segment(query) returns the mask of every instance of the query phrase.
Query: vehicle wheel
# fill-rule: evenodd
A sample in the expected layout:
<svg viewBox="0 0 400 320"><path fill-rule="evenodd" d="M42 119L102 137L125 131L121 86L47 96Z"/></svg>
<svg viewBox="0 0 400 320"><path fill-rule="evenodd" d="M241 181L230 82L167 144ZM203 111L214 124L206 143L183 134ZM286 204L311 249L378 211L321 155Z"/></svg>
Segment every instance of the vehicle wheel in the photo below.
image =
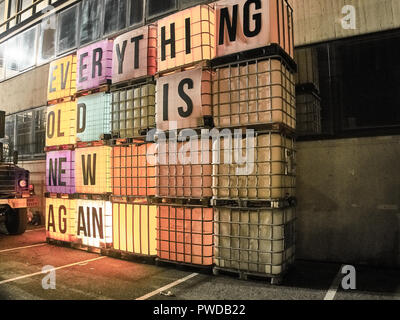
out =
<svg viewBox="0 0 400 320"><path fill-rule="evenodd" d="M20 209L14 210L10 207L6 212L6 223L5 223L7 231L12 235L19 235L24 233L26 229L27 225L27 209Z"/></svg>

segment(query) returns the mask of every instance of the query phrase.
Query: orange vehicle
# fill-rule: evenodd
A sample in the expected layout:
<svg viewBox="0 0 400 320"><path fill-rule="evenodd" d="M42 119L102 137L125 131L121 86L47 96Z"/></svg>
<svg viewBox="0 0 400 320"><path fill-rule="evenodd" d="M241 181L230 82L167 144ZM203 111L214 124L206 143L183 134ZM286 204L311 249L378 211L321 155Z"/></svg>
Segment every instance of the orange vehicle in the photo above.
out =
<svg viewBox="0 0 400 320"><path fill-rule="evenodd" d="M9 234L16 235L22 234L25 232L27 225L27 209L30 208L38 207L39 203L39 199L34 194L34 188L29 183L30 172L17 166L18 160L18 153L13 151L13 163L5 163L2 152L1 151L0 160L0 223L4 223ZM4 138L5 116L5 112L0 112L0 138ZM3 144L0 143L0 150L3 151Z"/></svg>

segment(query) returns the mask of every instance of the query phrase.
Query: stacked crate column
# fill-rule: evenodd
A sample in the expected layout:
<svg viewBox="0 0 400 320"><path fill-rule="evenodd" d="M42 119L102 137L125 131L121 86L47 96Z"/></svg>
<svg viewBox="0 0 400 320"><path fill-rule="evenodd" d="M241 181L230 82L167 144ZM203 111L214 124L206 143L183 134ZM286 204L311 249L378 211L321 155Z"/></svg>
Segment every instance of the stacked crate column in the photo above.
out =
<svg viewBox="0 0 400 320"><path fill-rule="evenodd" d="M68 242L74 242L76 238L75 220L76 222L76 201L70 199L75 191L75 158L74 145L76 141L76 130L77 108L74 96L76 92L76 55L70 55L63 58L53 61L50 66L47 97L48 105L47 112L46 135L46 231L46 235L47 239Z"/></svg>
<svg viewBox="0 0 400 320"><path fill-rule="evenodd" d="M112 115L111 119L113 143L112 154L112 194L111 198L113 209L113 250L123 254L154 258L156 254L156 206L149 203L155 194L155 163L149 163L148 155L154 147L152 143L145 142L147 132L155 127L155 83L153 77L157 70L157 26L153 24L129 32L117 37L114 41L112 100Z"/></svg>

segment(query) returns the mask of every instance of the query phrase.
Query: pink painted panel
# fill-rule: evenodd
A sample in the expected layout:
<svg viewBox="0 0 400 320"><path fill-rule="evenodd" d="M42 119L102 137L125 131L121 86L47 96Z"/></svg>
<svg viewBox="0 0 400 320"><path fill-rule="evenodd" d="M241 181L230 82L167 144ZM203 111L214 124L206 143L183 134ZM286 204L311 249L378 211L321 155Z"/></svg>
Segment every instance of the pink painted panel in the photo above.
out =
<svg viewBox="0 0 400 320"><path fill-rule="evenodd" d="M112 78L112 59L113 41L109 40L104 40L78 50L77 59L77 87L78 91L96 88L105 83Z"/></svg>
<svg viewBox="0 0 400 320"><path fill-rule="evenodd" d="M71 194L75 193L75 151L67 150L62 151L54 151L46 153L46 186L47 192L54 193Z"/></svg>

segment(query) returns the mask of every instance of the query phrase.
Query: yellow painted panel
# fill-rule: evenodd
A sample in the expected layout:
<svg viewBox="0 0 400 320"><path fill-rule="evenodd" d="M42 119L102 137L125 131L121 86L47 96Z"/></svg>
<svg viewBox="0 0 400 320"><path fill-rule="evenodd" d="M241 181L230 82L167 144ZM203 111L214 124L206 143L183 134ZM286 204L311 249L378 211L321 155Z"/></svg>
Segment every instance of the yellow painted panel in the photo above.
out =
<svg viewBox="0 0 400 320"><path fill-rule="evenodd" d="M73 102L66 102L50 106L47 109L46 137L46 146L55 146L72 144L76 144L76 120L77 106L76 102L72 101Z"/></svg>
<svg viewBox="0 0 400 320"><path fill-rule="evenodd" d="M114 222L113 227L114 239L118 236L119 242L114 241L114 249L124 251L135 254L152 256L156 256L156 234L157 220L156 218L157 210L156 206L151 206L143 204L113 204L113 210Z"/></svg>
<svg viewBox="0 0 400 320"><path fill-rule="evenodd" d="M149 252L149 243L148 222L149 224L148 217L148 206L140 206L141 222L140 228L141 240L141 251L144 252Z"/></svg>
<svg viewBox="0 0 400 320"><path fill-rule="evenodd" d="M119 228L115 228L115 227L113 229L113 243L114 249L119 250L120 250L119 232ZM113 226L116 226L118 226L119 222L119 207L120 205L116 203L114 203L113 206Z"/></svg>
<svg viewBox="0 0 400 320"><path fill-rule="evenodd" d="M75 223L76 213L76 200L62 199L54 199L46 198L46 236L51 239L69 242L73 241L76 237Z"/></svg>
<svg viewBox="0 0 400 320"><path fill-rule="evenodd" d="M127 251L130 252L134 252L133 239L133 218L132 214L128 214L133 211L133 205L129 204L127 206L127 230L126 228L127 234Z"/></svg>
<svg viewBox="0 0 400 320"><path fill-rule="evenodd" d="M150 249L150 255L156 255L157 253L157 244L156 240L157 234L157 207L155 206L149 206L149 229Z"/></svg>
<svg viewBox="0 0 400 320"><path fill-rule="evenodd" d="M119 214L120 218L120 230L121 228L120 237L120 250L122 251L126 251L127 249L127 227L128 229L126 218L127 215L126 210L127 209L125 205L121 205L123 206L120 206L120 210Z"/></svg>
<svg viewBox="0 0 400 320"><path fill-rule="evenodd" d="M69 55L69 56L53 61L50 65L49 73L48 90L48 101L73 96L76 92L76 62L77 60L76 55Z"/></svg>
<svg viewBox="0 0 400 320"><path fill-rule="evenodd" d="M76 189L76 193L98 194L111 193L111 153L112 149L108 146L97 146L99 147L79 148L75 150L75 167Z"/></svg>
<svg viewBox="0 0 400 320"><path fill-rule="evenodd" d="M141 242L140 244L141 239L140 232L141 234L140 223L140 208L138 205L134 205L133 210L133 215L134 215L133 219L134 223L133 227L134 249L134 253L140 253L141 251Z"/></svg>

